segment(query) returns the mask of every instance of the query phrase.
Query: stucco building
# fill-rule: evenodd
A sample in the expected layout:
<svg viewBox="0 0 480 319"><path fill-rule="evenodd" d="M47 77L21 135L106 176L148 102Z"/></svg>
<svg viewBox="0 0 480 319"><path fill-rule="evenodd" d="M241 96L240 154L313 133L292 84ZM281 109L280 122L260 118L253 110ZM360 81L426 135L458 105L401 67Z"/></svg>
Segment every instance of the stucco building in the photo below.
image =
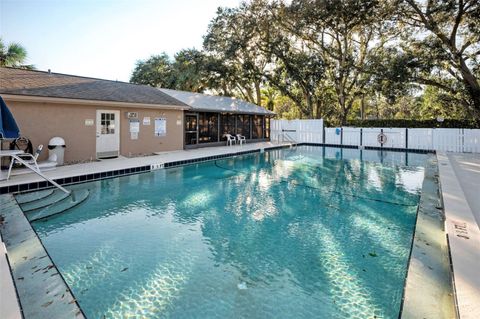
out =
<svg viewBox="0 0 480 319"><path fill-rule="evenodd" d="M48 145L49 140L56 135L66 140L65 162L85 161L116 156L135 156L194 147L225 144L223 137L224 133L245 135L249 140L265 140L269 138L269 118L273 113L253 104L233 98L214 96L154 88L149 86L48 72L8 68L0 68L0 94L7 104L16 119L21 135L30 139L35 147L40 144ZM40 159L47 157L46 151Z"/></svg>

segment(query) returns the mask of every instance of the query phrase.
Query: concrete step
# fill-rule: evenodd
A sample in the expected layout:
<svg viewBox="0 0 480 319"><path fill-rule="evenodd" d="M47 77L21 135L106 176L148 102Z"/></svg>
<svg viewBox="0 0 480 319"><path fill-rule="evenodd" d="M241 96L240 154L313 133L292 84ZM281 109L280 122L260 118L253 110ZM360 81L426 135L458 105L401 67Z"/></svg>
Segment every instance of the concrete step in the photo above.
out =
<svg viewBox="0 0 480 319"><path fill-rule="evenodd" d="M29 193L15 195L15 198L18 204L24 204L38 200L42 199L51 195L54 193L54 189L49 189L45 190L33 192L29 192Z"/></svg>
<svg viewBox="0 0 480 319"><path fill-rule="evenodd" d="M70 195L59 190L55 190L54 193L46 197L32 201L29 202L24 204L19 204L22 209L24 213L34 210L49 206L66 198Z"/></svg>
<svg viewBox="0 0 480 319"><path fill-rule="evenodd" d="M47 207L45 207L30 211L25 214L29 221L33 221L49 217L58 214L62 213L78 205L83 202L88 198L89 194L89 189L82 189L80 190L73 190L71 195L64 199L56 202Z"/></svg>

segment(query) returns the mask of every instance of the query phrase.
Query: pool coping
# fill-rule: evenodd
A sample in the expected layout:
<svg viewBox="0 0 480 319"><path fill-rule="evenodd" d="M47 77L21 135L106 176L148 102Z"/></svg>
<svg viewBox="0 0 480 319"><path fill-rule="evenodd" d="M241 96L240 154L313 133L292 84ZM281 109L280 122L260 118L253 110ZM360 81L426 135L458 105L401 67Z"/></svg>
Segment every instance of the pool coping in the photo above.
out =
<svg viewBox="0 0 480 319"><path fill-rule="evenodd" d="M442 198L445 215L445 229L448 242L453 276L452 275L458 317L462 319L478 318L480 311L480 268L478 267L480 259L480 230L456 175L453 166L445 152L439 152L437 156L439 164L439 174Z"/></svg>
<svg viewBox="0 0 480 319"><path fill-rule="evenodd" d="M444 214L441 206L440 189L438 178L438 158L434 155L426 161L424 178L419 202L417 209L416 219L403 294L401 310L399 318L405 319L416 318L454 318L456 314L455 304L453 295L452 278L447 241L444 228Z"/></svg>
<svg viewBox="0 0 480 319"><path fill-rule="evenodd" d="M12 287L17 297L17 305L8 305L15 309L11 317L24 318L54 318L65 319L74 318L81 319L85 317L72 292L46 250L38 236L16 201L12 194L5 194L0 196L0 201L4 223L0 225L0 229L7 253L6 255L12 280L8 287L8 294L12 294Z"/></svg>

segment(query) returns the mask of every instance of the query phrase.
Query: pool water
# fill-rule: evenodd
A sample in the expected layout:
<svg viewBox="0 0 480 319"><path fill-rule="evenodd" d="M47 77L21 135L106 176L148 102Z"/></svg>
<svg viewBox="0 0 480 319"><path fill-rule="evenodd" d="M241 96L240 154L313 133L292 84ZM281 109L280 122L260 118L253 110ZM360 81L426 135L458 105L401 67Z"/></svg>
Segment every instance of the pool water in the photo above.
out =
<svg viewBox="0 0 480 319"><path fill-rule="evenodd" d="M31 223L88 318L398 318L427 155L305 146L292 149L283 149L88 183L79 186L91 191L87 201L65 213Z"/></svg>

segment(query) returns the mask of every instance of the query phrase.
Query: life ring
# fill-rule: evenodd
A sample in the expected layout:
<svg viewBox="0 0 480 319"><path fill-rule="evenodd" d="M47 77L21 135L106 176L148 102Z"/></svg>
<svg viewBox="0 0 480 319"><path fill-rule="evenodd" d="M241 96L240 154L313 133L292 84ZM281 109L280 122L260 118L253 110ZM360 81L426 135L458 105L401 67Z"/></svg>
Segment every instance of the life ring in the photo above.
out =
<svg viewBox="0 0 480 319"><path fill-rule="evenodd" d="M383 133L378 134L377 139L378 143L380 143L382 145L387 143L387 139L388 140L386 135L382 132Z"/></svg>

